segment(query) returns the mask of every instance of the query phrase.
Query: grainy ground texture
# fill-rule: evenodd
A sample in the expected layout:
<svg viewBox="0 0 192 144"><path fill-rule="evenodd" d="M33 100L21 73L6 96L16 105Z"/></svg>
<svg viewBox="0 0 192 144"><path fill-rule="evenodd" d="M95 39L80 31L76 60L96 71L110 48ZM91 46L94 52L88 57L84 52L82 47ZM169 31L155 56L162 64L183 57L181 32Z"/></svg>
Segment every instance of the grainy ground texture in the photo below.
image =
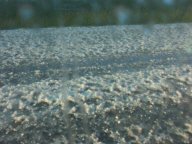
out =
<svg viewBox="0 0 192 144"><path fill-rule="evenodd" d="M92 144L188 144L192 143L192 24L188 24L173 24L144 26L140 25L126 26L80 27L32 29L0 30L0 144L74 144L72 143Z"/></svg>

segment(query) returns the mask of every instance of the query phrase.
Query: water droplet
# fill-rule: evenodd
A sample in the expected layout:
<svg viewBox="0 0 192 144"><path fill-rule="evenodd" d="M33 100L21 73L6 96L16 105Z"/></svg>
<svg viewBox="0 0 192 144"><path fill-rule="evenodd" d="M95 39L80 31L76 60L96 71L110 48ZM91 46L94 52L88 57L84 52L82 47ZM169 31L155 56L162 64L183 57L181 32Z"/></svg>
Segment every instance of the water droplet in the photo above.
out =
<svg viewBox="0 0 192 144"><path fill-rule="evenodd" d="M128 9L124 7L121 6L117 8L115 12L118 22L118 24L127 24L129 20L130 13L129 9Z"/></svg>
<svg viewBox="0 0 192 144"><path fill-rule="evenodd" d="M21 5L18 10L20 18L22 19L20 20L26 21L30 20L33 16L34 14L33 7L31 5L27 4L23 5Z"/></svg>
<svg viewBox="0 0 192 144"><path fill-rule="evenodd" d="M163 0L163 3L166 5L173 5L174 1L175 0Z"/></svg>

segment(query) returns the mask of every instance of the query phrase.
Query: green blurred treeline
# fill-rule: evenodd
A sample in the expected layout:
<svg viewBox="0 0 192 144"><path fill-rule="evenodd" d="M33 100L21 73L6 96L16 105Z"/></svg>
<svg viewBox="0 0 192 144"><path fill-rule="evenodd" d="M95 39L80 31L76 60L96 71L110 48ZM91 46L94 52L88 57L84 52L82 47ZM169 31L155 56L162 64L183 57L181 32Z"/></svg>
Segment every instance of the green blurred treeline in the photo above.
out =
<svg viewBox="0 0 192 144"><path fill-rule="evenodd" d="M131 24L163 23L186 22L192 22L192 0L0 0L0 29L6 29L24 27L40 27L63 26L78 26L101 25Z"/></svg>

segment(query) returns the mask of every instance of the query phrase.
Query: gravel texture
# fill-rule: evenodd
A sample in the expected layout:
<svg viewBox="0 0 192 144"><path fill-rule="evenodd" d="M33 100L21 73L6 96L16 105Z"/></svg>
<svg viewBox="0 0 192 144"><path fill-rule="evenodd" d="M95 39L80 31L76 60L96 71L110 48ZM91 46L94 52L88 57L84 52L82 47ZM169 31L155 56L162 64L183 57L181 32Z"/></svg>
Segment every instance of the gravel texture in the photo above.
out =
<svg viewBox="0 0 192 144"><path fill-rule="evenodd" d="M176 24L145 26L140 25L126 26L118 26L63 28L29 29L5 30L0 30L0 143L5 144L44 144L48 143L55 144L65 143L110 144L116 143L125 144L129 143L148 144L160 143L167 144L188 144L192 143L192 43L192 24Z"/></svg>

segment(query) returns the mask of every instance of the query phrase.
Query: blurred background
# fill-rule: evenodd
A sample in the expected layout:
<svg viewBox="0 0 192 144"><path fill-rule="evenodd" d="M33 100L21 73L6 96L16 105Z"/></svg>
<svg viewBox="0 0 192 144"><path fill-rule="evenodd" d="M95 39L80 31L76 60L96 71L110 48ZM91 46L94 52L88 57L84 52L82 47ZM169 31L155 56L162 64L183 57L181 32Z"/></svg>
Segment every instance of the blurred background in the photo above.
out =
<svg viewBox="0 0 192 144"><path fill-rule="evenodd" d="M89 26L112 25L139 24L171 23L192 22L192 0L0 0L0 29L11 29L25 27L29 28L38 27L52 27L75 26Z"/></svg>

